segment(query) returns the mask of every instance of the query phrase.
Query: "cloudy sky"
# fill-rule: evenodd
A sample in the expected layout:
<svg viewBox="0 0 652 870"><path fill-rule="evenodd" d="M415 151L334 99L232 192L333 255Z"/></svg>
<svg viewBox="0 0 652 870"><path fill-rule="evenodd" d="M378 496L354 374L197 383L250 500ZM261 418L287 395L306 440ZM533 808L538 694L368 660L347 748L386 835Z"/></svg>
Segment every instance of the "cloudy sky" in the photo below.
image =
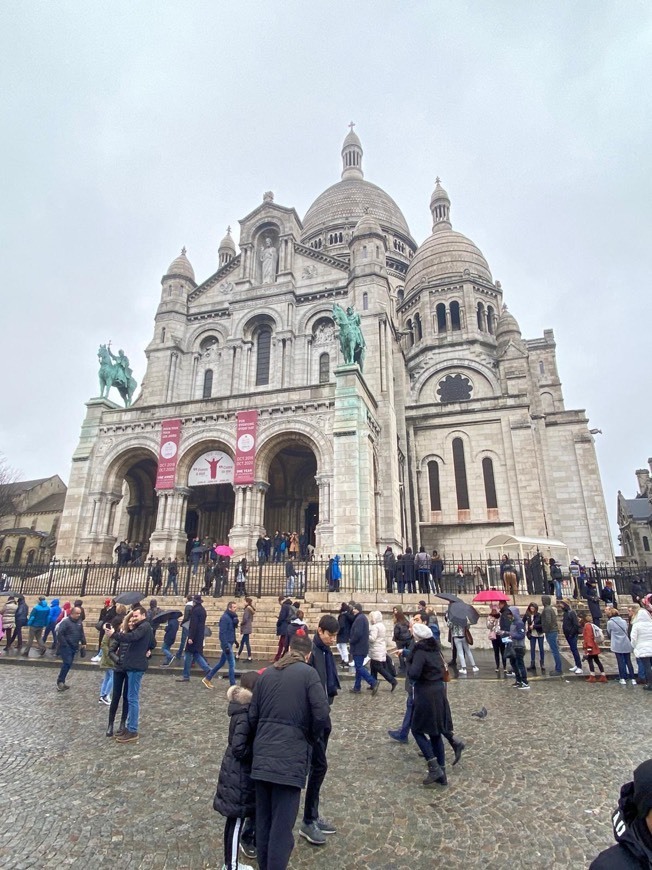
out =
<svg viewBox="0 0 652 870"><path fill-rule="evenodd" d="M1 310L3 376L0 452L27 479L58 473L66 482L87 400L98 394L96 352L101 341L125 348L140 382L164 271L184 244L200 282L216 269L218 244L225 231L260 203L266 190L302 215L320 192L339 179L341 142L352 119L363 144L365 177L387 190L401 207L418 243L430 233L429 198L438 174L452 198L452 224L480 246L527 338L554 327L567 407L586 408L593 426L604 430L597 442L608 508L613 521L617 489L634 496L634 470L651 456L649 384L650 252L652 245L652 7L646 2L402 2L376 0L305 2L119 2L4 0L0 38L3 89L0 93L1 229L5 260Z"/></svg>

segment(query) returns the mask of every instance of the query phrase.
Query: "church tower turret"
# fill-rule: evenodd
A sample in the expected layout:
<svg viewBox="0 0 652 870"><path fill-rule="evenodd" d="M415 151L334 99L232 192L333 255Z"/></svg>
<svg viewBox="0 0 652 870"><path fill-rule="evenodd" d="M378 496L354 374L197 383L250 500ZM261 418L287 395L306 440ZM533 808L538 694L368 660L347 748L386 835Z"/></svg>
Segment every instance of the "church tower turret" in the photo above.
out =
<svg viewBox="0 0 652 870"><path fill-rule="evenodd" d="M231 234L231 227L228 225L226 234L220 243L218 251L219 261L218 268L221 268L233 259L236 255L236 247Z"/></svg>
<svg viewBox="0 0 652 870"><path fill-rule="evenodd" d="M362 162L363 151L360 140L353 130L354 122L349 123L350 131L347 135L344 141L342 151L343 168L341 176L343 180L350 179L363 179Z"/></svg>

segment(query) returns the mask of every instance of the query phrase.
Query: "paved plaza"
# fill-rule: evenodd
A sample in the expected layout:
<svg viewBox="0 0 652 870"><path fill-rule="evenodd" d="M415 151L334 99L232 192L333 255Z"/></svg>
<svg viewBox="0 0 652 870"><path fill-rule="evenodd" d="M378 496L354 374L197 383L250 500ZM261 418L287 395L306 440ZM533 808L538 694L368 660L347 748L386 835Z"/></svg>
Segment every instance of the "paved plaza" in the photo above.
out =
<svg viewBox="0 0 652 870"><path fill-rule="evenodd" d="M448 870L526 868L584 868L601 849L613 843L609 817L621 784L639 762L652 756L650 729L650 695L637 688L552 679L534 681L531 693L514 691L506 681L492 679L483 667L484 677L455 681L448 686L456 733L468 743L460 765L448 768L449 788L426 790L420 785L426 769L412 739L407 747L391 742L385 732L401 722L406 695L400 686L392 695L384 683L377 697L350 695L347 682L333 709L334 730L329 747L330 770L323 789L322 813L339 828L324 847L313 847L298 837L291 868L387 870L444 867ZM176 683L171 673L146 675L142 692L141 737L137 744L120 746L104 736L107 708L97 703L101 672L86 668L72 671L70 692L56 693L54 668L4 665L0 669L0 793L4 797L0 842L0 866L7 870L30 868L222 868L222 819L211 806L227 730L225 681L209 692L195 676L189 685ZM484 705L489 712L484 722L470 715Z"/></svg>

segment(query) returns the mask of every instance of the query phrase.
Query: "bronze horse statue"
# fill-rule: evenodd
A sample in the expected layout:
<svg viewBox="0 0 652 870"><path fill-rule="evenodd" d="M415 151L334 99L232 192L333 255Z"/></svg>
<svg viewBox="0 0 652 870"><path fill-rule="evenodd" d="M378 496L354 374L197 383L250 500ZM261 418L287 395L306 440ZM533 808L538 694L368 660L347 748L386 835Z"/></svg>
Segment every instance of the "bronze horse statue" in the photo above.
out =
<svg viewBox="0 0 652 870"><path fill-rule="evenodd" d="M360 316L350 307L345 311L339 304L335 303L332 310L333 316L339 330L339 338L341 351L346 365L357 364L362 372L365 354L365 342L360 325Z"/></svg>
<svg viewBox="0 0 652 870"><path fill-rule="evenodd" d="M130 407L133 394L137 385L136 380L132 377L128 359L121 350L117 357L113 355L108 346L103 344L98 348L98 359L100 363L99 375L100 393L100 398L108 398L108 394L111 387L115 387L120 394L126 407Z"/></svg>

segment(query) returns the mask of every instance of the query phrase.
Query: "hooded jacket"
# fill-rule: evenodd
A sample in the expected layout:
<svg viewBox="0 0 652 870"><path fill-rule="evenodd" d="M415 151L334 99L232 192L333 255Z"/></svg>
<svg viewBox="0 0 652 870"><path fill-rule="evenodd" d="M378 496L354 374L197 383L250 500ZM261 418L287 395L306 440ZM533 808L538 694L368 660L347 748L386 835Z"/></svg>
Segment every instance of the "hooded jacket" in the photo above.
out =
<svg viewBox="0 0 652 870"><path fill-rule="evenodd" d="M543 595L541 601L542 599L543 608L541 612L541 622L542 628L545 634L556 632L558 632L558 626L557 615L551 604L551 597L548 595Z"/></svg>
<svg viewBox="0 0 652 870"><path fill-rule="evenodd" d="M354 617L349 609L339 612L337 617L338 623L337 643L349 643L351 627Z"/></svg>
<svg viewBox="0 0 652 870"><path fill-rule="evenodd" d="M214 809L225 817L236 818L243 818L254 815L255 810L255 787L251 777L252 752L251 739L251 729L248 713L252 697L252 691L235 684L227 692L229 724L228 743L221 765L213 805Z"/></svg>
<svg viewBox="0 0 652 870"><path fill-rule="evenodd" d="M627 625L625 621L621 616L610 617L606 626L606 630L611 642L611 651L614 653L630 653L634 650L628 635Z"/></svg>
<svg viewBox="0 0 652 870"><path fill-rule="evenodd" d="M588 870L646 870L652 866L652 836L644 818L637 817L637 809L633 799L634 785L632 781L622 786L617 810L612 815L613 831L617 844L601 852L591 864Z"/></svg>
<svg viewBox="0 0 652 870"><path fill-rule="evenodd" d="M350 652L352 656L367 656L369 652L369 621L365 614L361 612L357 613L351 627L350 636Z"/></svg>
<svg viewBox="0 0 652 870"><path fill-rule="evenodd" d="M510 627L509 635L514 648L525 649L525 638L526 634L525 625L523 619L521 618L519 608L513 605L510 609L514 617L514 619Z"/></svg>
<svg viewBox="0 0 652 870"><path fill-rule="evenodd" d="M62 611L59 602L59 598L54 598L51 603L50 607L49 624L56 623L60 614Z"/></svg>
<svg viewBox="0 0 652 870"><path fill-rule="evenodd" d="M27 626L34 628L42 628L46 627L50 619L50 608L46 601L43 600L34 605L27 621Z"/></svg>
<svg viewBox="0 0 652 870"><path fill-rule="evenodd" d="M370 615L372 622L369 629L369 655L371 660L384 663L387 657L386 628L382 619L382 613L379 611L373 611Z"/></svg>
<svg viewBox="0 0 652 870"><path fill-rule="evenodd" d="M631 641L636 659L641 658L652 657L652 618L646 610L641 608L632 622L631 637Z"/></svg>
<svg viewBox="0 0 652 870"><path fill-rule="evenodd" d="M562 628L564 635L567 639L578 637L580 630L579 620L576 613L566 601L562 602L563 615Z"/></svg>
<svg viewBox="0 0 652 870"><path fill-rule="evenodd" d="M16 601L7 601L7 602L2 609L2 617L4 629L13 629L16 623L15 621L17 606Z"/></svg>

